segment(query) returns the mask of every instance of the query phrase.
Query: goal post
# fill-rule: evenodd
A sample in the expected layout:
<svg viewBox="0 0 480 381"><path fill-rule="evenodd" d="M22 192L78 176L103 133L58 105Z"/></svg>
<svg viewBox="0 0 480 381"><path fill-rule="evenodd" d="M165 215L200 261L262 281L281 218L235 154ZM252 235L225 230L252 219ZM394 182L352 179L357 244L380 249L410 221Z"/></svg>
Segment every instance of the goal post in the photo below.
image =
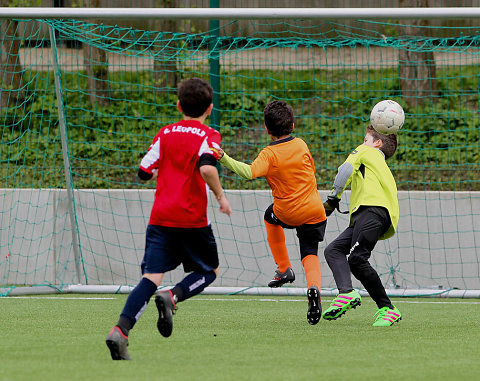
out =
<svg viewBox="0 0 480 381"><path fill-rule="evenodd" d="M190 77L215 78L215 127L221 131L223 149L236 159L250 162L269 141L263 129L262 112L265 104L274 99L287 100L295 110L296 135L307 141L315 161L320 194L325 198L338 168L352 149L362 142L371 107L381 99L396 99L406 110L406 123L399 135L399 148L389 163L398 185L401 216L397 235L376 245L371 260L391 296L480 297L480 164L479 93L480 38L476 19L480 14L480 8L353 8L347 9L289 8L157 9L135 8L0 8L0 182L0 295L60 292L128 292L140 277L139 264L143 256L145 230L153 200L154 186L139 183L135 175L140 160L158 129L181 118L175 110L177 80ZM273 290L264 287L275 270L263 225L263 212L273 199L265 180L246 181L224 168L221 179L234 210L231 219L219 213L213 201L208 210L219 248L220 274L208 293L225 293L302 295L306 286L295 232L286 230L287 247L297 278L294 286ZM332 295L336 293L334 281L323 257L323 250L348 224L347 217L333 214L328 221L326 238L318 250L322 265L322 294ZM157 30L141 20L160 18L179 19L175 30ZM180 268L164 277L165 287L175 284L182 274ZM346 192L342 207L348 206L350 195ZM216 25L205 23L210 19L223 20ZM470 20L470 24L454 23L457 19Z"/></svg>

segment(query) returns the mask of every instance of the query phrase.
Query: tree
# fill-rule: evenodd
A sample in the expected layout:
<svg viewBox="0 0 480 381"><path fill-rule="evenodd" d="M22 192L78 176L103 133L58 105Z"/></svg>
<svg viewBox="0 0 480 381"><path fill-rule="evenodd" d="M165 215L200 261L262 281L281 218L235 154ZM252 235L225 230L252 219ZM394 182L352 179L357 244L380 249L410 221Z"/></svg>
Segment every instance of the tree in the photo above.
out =
<svg viewBox="0 0 480 381"><path fill-rule="evenodd" d="M84 43L82 48L83 52L84 65L86 69L89 95L91 104L93 105L98 104L102 106L108 106L110 103L110 89L108 79L108 61L107 52L104 50ZM77 0L74 5L81 7L96 8L100 7L100 0ZM95 28L95 33L99 33L98 32ZM95 23L93 20L89 22Z"/></svg>
<svg viewBox="0 0 480 381"><path fill-rule="evenodd" d="M19 22L16 20L5 19L0 21L0 107L5 108L14 105L23 100L25 95L22 87L22 78L23 68L20 59L20 48L23 37L18 33ZM38 5L39 0L0 0L0 7L12 6L13 7L33 5Z"/></svg>
<svg viewBox="0 0 480 381"><path fill-rule="evenodd" d="M155 45L156 55L154 62L154 74L155 86L158 93L167 92L171 89L176 89L178 82L177 59L173 58L177 52L177 47L175 41L171 40L163 46ZM163 32L175 32L177 29L177 21L172 19L160 19L154 23L156 31ZM155 7L162 8L174 8L178 5L176 0L155 0Z"/></svg>
<svg viewBox="0 0 480 381"><path fill-rule="evenodd" d="M16 104L24 98L24 93L22 89L22 75L23 69L20 60L19 49L20 51L20 38L18 35L18 21L14 20L1 20L0 23L0 104L2 108L11 106Z"/></svg>
<svg viewBox="0 0 480 381"><path fill-rule="evenodd" d="M425 99L434 99L437 94L436 66L433 51L424 52L402 49L399 54L399 65L400 81L402 96L409 107L413 107L423 105ZM423 32L420 27L429 25L429 20L409 20L405 22L407 24L405 28L406 35L413 36L420 36ZM428 7L428 0L400 0L400 7Z"/></svg>

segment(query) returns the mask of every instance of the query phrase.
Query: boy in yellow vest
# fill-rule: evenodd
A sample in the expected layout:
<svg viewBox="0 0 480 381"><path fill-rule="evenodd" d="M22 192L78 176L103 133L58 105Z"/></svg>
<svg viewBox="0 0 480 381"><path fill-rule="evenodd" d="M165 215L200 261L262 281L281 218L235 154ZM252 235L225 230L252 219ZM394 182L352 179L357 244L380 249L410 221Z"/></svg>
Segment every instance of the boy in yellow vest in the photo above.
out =
<svg viewBox="0 0 480 381"><path fill-rule="evenodd" d="M351 273L358 279L377 305L378 309L373 326L389 326L401 320L401 313L391 302L377 273L369 263L369 258L378 240L387 239L394 235L399 219L399 209L396 182L386 162L395 153L397 146L396 134L384 135L377 132L372 126L368 126L363 144L354 149L339 169L334 181L332 193L328 196L324 206L328 217L338 207L341 196L346 187L351 183L351 192L349 216L350 220L349 227L325 248L325 258L333 274L339 293L322 316L327 320L334 320L340 317L348 310L361 305L361 296L352 286Z"/></svg>

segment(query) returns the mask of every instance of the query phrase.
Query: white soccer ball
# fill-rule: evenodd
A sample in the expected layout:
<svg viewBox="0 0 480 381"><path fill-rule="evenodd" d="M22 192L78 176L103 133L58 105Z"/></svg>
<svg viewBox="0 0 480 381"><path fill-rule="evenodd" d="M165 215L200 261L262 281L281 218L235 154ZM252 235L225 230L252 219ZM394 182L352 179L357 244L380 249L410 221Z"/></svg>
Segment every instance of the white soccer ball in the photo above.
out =
<svg viewBox="0 0 480 381"><path fill-rule="evenodd" d="M402 127L404 123L405 119L405 115L402 107L396 102L392 100L384 100L377 103L373 108L370 115L370 122L373 128L378 132L382 134L396 134Z"/></svg>

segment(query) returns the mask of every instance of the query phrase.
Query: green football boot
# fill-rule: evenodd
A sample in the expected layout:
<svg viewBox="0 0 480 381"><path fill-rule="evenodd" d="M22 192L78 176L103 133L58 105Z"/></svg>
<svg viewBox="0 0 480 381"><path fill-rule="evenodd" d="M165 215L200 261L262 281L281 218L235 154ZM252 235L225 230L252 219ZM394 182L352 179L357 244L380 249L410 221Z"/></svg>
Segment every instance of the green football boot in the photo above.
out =
<svg viewBox="0 0 480 381"><path fill-rule="evenodd" d="M361 295L356 291L354 290L348 293L339 294L332 302L327 310L323 313L322 317L327 320L335 320L345 314L347 310L353 309L361 305Z"/></svg>
<svg viewBox="0 0 480 381"><path fill-rule="evenodd" d="M393 310L388 307L383 307L377 310L376 314L375 315L375 321L372 326L390 326L399 321L403 318L399 310L394 306Z"/></svg>

